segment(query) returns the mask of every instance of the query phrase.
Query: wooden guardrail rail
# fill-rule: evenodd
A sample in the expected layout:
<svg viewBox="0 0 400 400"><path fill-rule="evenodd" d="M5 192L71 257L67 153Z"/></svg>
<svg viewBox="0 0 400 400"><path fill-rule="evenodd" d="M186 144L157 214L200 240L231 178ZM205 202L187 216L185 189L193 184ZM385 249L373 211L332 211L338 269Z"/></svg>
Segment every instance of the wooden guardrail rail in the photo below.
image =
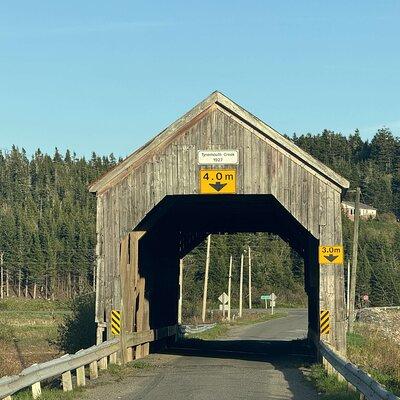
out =
<svg viewBox="0 0 400 400"><path fill-rule="evenodd" d="M336 353L330 345L323 341L320 341L320 352L323 357L337 372L361 394L359 399L378 400L400 400L400 398L388 391L368 374L360 369L355 365Z"/></svg>
<svg viewBox="0 0 400 400"><path fill-rule="evenodd" d="M115 362L117 358L116 355L121 349L121 345L119 337L102 343L80 351L72 355L66 354L59 358L40 364L35 364L23 370L20 374L12 376L6 376L0 379L0 399L11 400L11 395L18 391L31 386L32 388L32 395L34 399L38 398L41 393L41 381L59 376L62 376L62 386L64 391L68 391L72 390L72 380L71 371L76 370L76 378L77 386L85 386L85 366L89 366L89 373L90 379L95 379L98 375L98 368L103 369L107 369L108 357ZM130 348L164 338L177 335L177 325L167 327L129 334L126 337L126 347Z"/></svg>

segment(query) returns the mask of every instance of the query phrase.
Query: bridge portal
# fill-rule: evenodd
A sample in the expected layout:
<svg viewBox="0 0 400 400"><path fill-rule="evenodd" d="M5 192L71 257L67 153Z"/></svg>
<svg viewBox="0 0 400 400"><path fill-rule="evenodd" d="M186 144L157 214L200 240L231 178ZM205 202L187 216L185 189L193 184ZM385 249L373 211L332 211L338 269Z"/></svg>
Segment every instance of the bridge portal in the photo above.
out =
<svg viewBox="0 0 400 400"><path fill-rule="evenodd" d="M320 311L330 311L330 330L324 336L340 353L345 353L346 343L343 263L338 264L333 254L320 265L318 257L319 246L342 246L341 200L343 191L349 187L349 182L302 150L289 140L219 92L215 92L90 186L90 191L97 194L97 252L96 319L98 326L98 338L104 330L107 337L111 337L111 309L121 310L122 331L129 332L169 326L177 323L179 261L210 233L239 232L272 232L289 242L305 260L305 289L308 296L309 322L309 338L315 342L320 338ZM148 351L145 345L140 351L145 355Z"/></svg>

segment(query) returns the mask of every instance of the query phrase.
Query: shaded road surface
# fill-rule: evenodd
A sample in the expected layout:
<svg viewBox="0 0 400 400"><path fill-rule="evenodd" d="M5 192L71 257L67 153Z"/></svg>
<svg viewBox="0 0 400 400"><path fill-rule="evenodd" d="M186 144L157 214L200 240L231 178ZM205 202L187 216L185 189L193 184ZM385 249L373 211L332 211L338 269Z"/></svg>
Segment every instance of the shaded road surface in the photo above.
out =
<svg viewBox="0 0 400 400"><path fill-rule="evenodd" d="M85 392L85 398L98 399L148 400L153 399L201 400L214 399L222 400L247 399L280 400L288 399L307 400L318 399L317 392L304 377L300 369L301 365L312 361L305 343L302 339L306 336L307 322L306 311L292 310L287 317L253 325L233 328L226 339L211 341L187 341L161 354L151 354L145 361L151 365L114 384L97 385Z"/></svg>

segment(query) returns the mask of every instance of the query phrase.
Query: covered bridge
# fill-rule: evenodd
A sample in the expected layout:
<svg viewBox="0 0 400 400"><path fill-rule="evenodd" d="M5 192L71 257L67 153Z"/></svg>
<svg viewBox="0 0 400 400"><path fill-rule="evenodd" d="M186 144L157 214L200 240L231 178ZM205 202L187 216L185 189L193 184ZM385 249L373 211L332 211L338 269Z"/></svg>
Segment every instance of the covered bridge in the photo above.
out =
<svg viewBox="0 0 400 400"><path fill-rule="evenodd" d="M104 335L111 337L111 309L121 310L123 331L129 332L174 325L177 321L179 286L179 261L210 233L235 232L270 232L279 235L301 254L305 261L305 289L308 295L309 323L309 337L315 342L320 336L320 310L330 312L330 330L326 337L337 350L345 352L345 331L344 278L342 260L339 264L329 263L335 259L327 257L328 263L319 264L318 251L320 245L337 246L342 245L341 199L343 191L349 187L349 182L302 150L286 138L219 92L215 92L90 186L90 191L97 194L97 256L96 321L98 325L98 341Z"/></svg>

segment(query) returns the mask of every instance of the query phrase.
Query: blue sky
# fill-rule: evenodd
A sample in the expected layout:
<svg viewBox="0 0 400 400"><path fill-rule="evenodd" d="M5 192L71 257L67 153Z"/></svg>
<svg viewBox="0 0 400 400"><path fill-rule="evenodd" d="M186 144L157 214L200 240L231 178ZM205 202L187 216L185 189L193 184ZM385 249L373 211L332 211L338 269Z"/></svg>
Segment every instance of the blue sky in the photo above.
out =
<svg viewBox="0 0 400 400"><path fill-rule="evenodd" d="M0 149L8 148L13 144L26 148L30 154L38 147L46 151L70 148L80 155L90 155L92 149L100 154L114 153L119 156L125 156L163 129L214 90L221 91L282 133L316 133L326 128L348 134L358 127L364 138L369 138L378 127L386 126L400 136L400 1L234 1L106 1L2 0L0 4Z"/></svg>

